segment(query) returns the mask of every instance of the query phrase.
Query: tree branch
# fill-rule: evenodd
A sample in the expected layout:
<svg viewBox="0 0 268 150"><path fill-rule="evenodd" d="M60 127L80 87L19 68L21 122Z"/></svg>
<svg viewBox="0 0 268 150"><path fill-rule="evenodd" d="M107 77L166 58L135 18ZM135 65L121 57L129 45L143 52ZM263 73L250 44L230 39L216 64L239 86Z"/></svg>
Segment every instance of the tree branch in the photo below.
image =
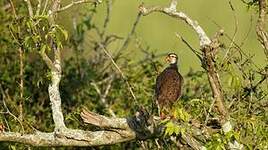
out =
<svg viewBox="0 0 268 150"><path fill-rule="evenodd" d="M94 82L91 83L92 86L93 84L93 86L98 94L99 94L100 100L105 107L108 111L111 116L116 117L115 113L114 112L110 107L107 101L106 102L106 98L111 88L111 86L113 79L113 75L112 78L109 80L108 81L107 85L103 94L100 89L96 83Z"/></svg>
<svg viewBox="0 0 268 150"><path fill-rule="evenodd" d="M102 44L98 43L100 47L110 59L113 64L119 72L121 75L123 79L126 83L130 92L132 97L133 97L135 103L138 105L136 96L135 95L132 89L132 88L124 74L114 60L110 54Z"/></svg>
<svg viewBox="0 0 268 150"><path fill-rule="evenodd" d="M176 10L176 6L177 2L174 2L177 0L173 0L170 6L171 7L161 7L157 6L153 7L146 7L142 5L141 4L139 8L141 13L145 16L150 14L151 13L156 12L160 12L170 16L178 19L181 20L185 21L191 28L195 30L195 31L198 35L199 36L200 44L201 47L205 47L206 45L210 45L211 41L204 31L201 27L202 26L199 26L197 21L194 21L185 14L186 13L181 12L177 12Z"/></svg>
<svg viewBox="0 0 268 150"><path fill-rule="evenodd" d="M29 15L31 17L33 17L33 12L32 5L30 1L31 0L25 0L25 1L27 4Z"/></svg>
<svg viewBox="0 0 268 150"><path fill-rule="evenodd" d="M63 132L59 135L58 135L53 132L51 133L37 132L33 134L23 134L11 132L4 132L0 134L0 141L11 142L15 142L32 145L35 146L94 146L107 145L128 141L135 139L135 133L133 132L123 132L117 131L119 132L109 131L96 131L92 132L90 131L74 130L68 129Z"/></svg>
<svg viewBox="0 0 268 150"><path fill-rule="evenodd" d="M38 16L40 13L41 8L42 0L38 0L37 8L36 12L36 16Z"/></svg>
<svg viewBox="0 0 268 150"><path fill-rule="evenodd" d="M74 1L72 0L72 3L69 4L57 10L57 12L60 12L68 9L75 5L76 5L84 3L100 3L103 1L99 0L86 0Z"/></svg>
<svg viewBox="0 0 268 150"><path fill-rule="evenodd" d="M49 69L54 70L57 68L54 68L53 62L51 60L47 55L45 52L39 52L39 53L42 58L44 62L45 60L45 62Z"/></svg>
<svg viewBox="0 0 268 150"><path fill-rule="evenodd" d="M122 51L127 48L128 45L132 36L135 32L136 29L141 17L142 13L140 11L137 16L135 21L134 22L130 32L124 40L123 44L122 45L118 50L115 55L115 59L116 61L119 57Z"/></svg>
<svg viewBox="0 0 268 150"><path fill-rule="evenodd" d="M267 5L266 0L258 0L259 2L259 16L256 27L256 31L258 38L258 39L262 45L264 49L264 52L266 56L266 57L268 61L268 34L266 30L265 31L266 27L266 21L267 9Z"/></svg>
<svg viewBox="0 0 268 150"><path fill-rule="evenodd" d="M218 112L223 116L223 120L221 121L225 122L226 120L225 119L227 115L228 117L224 104L224 100L222 90L222 88L220 84L220 81L215 64L214 55L218 47L218 39L214 39L213 43L212 41L207 35L201 26L198 25L197 21L193 20L184 13L182 12L178 12L176 9L177 4L177 0L171 0L170 6L168 7L162 7L158 6L150 7L146 7L142 5L139 6L140 12L145 16L150 14L154 12L158 12L163 13L176 19L186 21L184 22L188 25L198 34L200 43L201 50L203 53L203 59L202 57L203 62L202 62L207 72L208 79L210 84L215 101Z"/></svg>
<svg viewBox="0 0 268 150"><path fill-rule="evenodd" d="M100 35L100 36L103 41L103 38L106 32L108 25L108 24L110 20L112 7L112 0L106 0L106 15L103 26L103 29Z"/></svg>

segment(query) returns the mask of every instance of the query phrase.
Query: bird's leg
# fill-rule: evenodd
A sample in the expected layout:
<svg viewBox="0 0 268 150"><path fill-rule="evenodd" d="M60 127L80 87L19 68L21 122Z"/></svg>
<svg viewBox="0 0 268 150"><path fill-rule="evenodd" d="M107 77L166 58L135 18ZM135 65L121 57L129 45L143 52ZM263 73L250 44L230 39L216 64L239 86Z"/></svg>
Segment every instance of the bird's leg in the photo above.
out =
<svg viewBox="0 0 268 150"><path fill-rule="evenodd" d="M158 102L157 101L157 106L158 114L161 120L165 119L165 114L163 112L164 109L161 109L161 108Z"/></svg>
<svg viewBox="0 0 268 150"><path fill-rule="evenodd" d="M166 112L168 112L165 107L161 109L160 112L160 119L163 120L167 118Z"/></svg>

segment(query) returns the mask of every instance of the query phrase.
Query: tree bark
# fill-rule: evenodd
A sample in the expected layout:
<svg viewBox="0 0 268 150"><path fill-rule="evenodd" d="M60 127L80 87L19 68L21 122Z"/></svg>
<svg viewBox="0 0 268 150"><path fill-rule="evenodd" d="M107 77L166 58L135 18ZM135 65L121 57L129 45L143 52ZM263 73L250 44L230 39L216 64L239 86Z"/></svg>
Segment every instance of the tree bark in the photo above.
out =
<svg viewBox="0 0 268 150"><path fill-rule="evenodd" d="M258 38L258 39L262 45L263 46L265 55L266 55L266 59L268 60L268 34L266 30L265 31L266 27L266 24L267 20L266 22L267 8L267 4L266 0L258 0L259 6L259 15L256 27L256 31Z"/></svg>

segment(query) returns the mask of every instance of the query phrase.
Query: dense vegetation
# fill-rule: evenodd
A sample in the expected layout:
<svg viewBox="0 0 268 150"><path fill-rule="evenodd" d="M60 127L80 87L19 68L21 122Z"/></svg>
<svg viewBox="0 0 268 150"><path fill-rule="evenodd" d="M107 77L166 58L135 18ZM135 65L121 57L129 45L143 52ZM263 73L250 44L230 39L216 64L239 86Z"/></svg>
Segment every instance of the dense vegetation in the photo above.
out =
<svg viewBox="0 0 268 150"><path fill-rule="evenodd" d="M164 55L152 49L131 32L127 37L120 37L115 33L111 34L106 31L108 24L109 15L105 18L103 26L97 26L92 20L99 13L95 10L99 5L89 5L78 18L73 20L73 30L67 31L63 25L56 24L52 26L49 23L49 17L45 15L48 10L41 11L32 17L29 17L27 4L19 1L13 1L13 4L7 1L1 1L0 20L1 24L0 29L0 89L1 109L0 124L6 126L4 130L25 133L30 133L36 130L47 131L53 131L53 122L47 89L51 75L48 68L39 55L43 51L51 54L50 41L54 41L56 46L63 47L62 54L63 75L60 87L62 99L62 107L66 123L68 127L90 130L99 130L94 127L84 124L79 115L81 108L85 107L90 110L108 116L115 116L119 117L132 116L141 105L151 112L154 99L154 87L156 75L166 66L160 60ZM231 37L224 34L220 39L221 44L215 61L223 89L226 108L230 114L230 120L234 128L228 134L221 131L213 133L208 140L203 141L207 149L228 149L228 143L235 140L247 149L268 149L268 86L267 82L268 70L268 62L262 66L255 64L251 55L246 53L241 47L244 41L233 41ZM212 94L205 70L199 71L192 69L184 77L183 96L174 108L174 114L180 122L196 121L202 125L215 126L211 120L217 119L219 114L212 108ZM165 134L157 143L162 147L169 149L178 146L172 140L171 136L178 136L185 131L169 121L166 125L168 129ZM155 140L145 140L100 147L100 149L157 148ZM15 143L0 143L2 147L13 149L25 147ZM113 57L120 69L116 68L102 46L106 48ZM257 10L258 2L245 2L245 7L252 7ZM132 54L136 52L140 54L139 60L133 60ZM101 3L109 9L111 2L107 0ZM33 9L37 10L37 1L32 1ZM129 47L130 44L135 45L135 51ZM142 16L137 14L137 20ZM264 55L261 59L266 59ZM134 96L130 91L133 90Z"/></svg>

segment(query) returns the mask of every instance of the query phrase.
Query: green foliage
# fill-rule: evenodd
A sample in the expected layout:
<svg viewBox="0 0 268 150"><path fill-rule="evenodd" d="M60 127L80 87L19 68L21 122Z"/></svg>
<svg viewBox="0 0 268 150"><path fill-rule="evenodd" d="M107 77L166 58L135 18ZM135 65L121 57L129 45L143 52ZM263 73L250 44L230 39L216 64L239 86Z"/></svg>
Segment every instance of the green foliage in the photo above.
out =
<svg viewBox="0 0 268 150"><path fill-rule="evenodd" d="M107 47L112 49L115 43L119 45L119 40L112 35L99 34L103 30L94 23L95 8L89 8L81 17L70 33L66 31L64 25L50 24L47 15L39 15L29 19L26 7L23 3L17 5L17 19L9 12L0 9L0 46L0 83L3 90L0 95L1 100L5 101L12 114L19 116L18 105L21 91L18 84L20 79L19 54L18 49L22 47L24 62L23 72L24 86L23 107L24 115L22 123L26 133L34 132L34 128L44 131L53 131L53 124L47 90L50 77L50 71L40 57L38 53L46 53L50 56L53 46L63 49L62 54L66 57L62 60L63 72L60 89L65 120L68 127L90 130L99 130L94 127L85 125L81 120L79 114L81 107L86 107L90 110L107 116L111 115L109 108L119 117L132 116L137 110L137 105L130 93L129 89L118 70L111 64L110 60L97 44L102 43ZM228 49L222 48L216 61L223 88L225 101L228 110L235 125L233 130L225 134L221 132L213 134L211 138L204 143L208 149L228 149L228 143L237 141L249 149L267 149L268 142L268 112L267 108L268 88L261 72L266 71L256 67L251 57L242 53L236 54L236 48ZM192 118L204 124L212 102L212 95L205 71L190 70L184 77L183 96L170 113L175 118L161 122L166 126L165 137L159 139L162 147L170 149L176 146L170 139L171 136L179 137L189 129L180 124L191 122ZM131 58L128 50L116 61L130 84L137 98L137 103L146 107L150 112L154 112L152 106L154 99L154 85L157 74L156 68L164 69L164 65L159 62L155 53L149 50L141 54L138 61ZM13 117L9 115L0 115L0 121L15 132L23 132L20 123ZM138 142L129 142L106 147L100 147L100 149L129 149L142 148ZM150 149L158 148L153 140L144 141ZM0 143L6 148L12 149L22 145ZM105 105L102 96L110 83L111 88L105 98ZM211 118L219 115L213 110L208 114ZM0 110L5 113L6 109L1 101ZM256 4L256 0L247 2L251 6ZM92 84L96 84L101 94L96 89ZM228 60L224 55L229 51ZM73 50L68 54L69 49ZM91 39L87 39L89 34Z"/></svg>
<svg viewBox="0 0 268 150"><path fill-rule="evenodd" d="M181 105L180 108L176 107L174 108L173 115L175 119L182 120L184 122L189 122L190 118L190 116L184 108L183 109Z"/></svg>
<svg viewBox="0 0 268 150"><path fill-rule="evenodd" d="M232 130L233 131L230 131L226 133L219 133L213 134L210 141L208 142L207 142L206 146L208 150L214 150L212 149L222 150L229 149L227 148L228 146L226 145L229 145L235 141L241 142L239 138L240 137L239 132L236 132Z"/></svg>
<svg viewBox="0 0 268 150"><path fill-rule="evenodd" d="M170 136L174 134L177 135L180 133L180 129L179 126L175 125L172 121L168 121L165 125L166 129L165 131L165 135L166 135Z"/></svg>
<svg viewBox="0 0 268 150"><path fill-rule="evenodd" d="M164 124L166 129L165 128L165 132L164 135L167 136L171 136L173 135L178 136L185 133L186 132L186 128L182 127L180 124L176 123L171 120L165 120L161 122L163 123L161 124Z"/></svg>

